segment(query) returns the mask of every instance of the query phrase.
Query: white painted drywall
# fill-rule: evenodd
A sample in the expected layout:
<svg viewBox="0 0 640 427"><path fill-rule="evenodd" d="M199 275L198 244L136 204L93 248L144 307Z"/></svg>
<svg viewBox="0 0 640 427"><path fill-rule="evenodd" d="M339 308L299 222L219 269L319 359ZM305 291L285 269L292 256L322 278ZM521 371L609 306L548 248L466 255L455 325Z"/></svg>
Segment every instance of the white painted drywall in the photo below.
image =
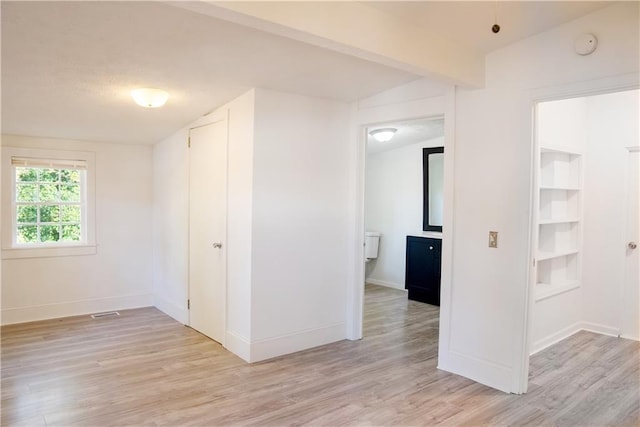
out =
<svg viewBox="0 0 640 427"><path fill-rule="evenodd" d="M182 323L188 323L187 301L188 291L188 155L187 140L190 128L208 123L212 116L218 116L228 110L229 128L228 167L228 197L227 240L225 244L227 251L227 336L224 344L231 350L245 359L249 360L251 261L251 222L253 121L254 95L253 89L212 113L187 126L154 146L154 215L153 220L154 238L153 261L154 281L153 286L154 302L156 306Z"/></svg>
<svg viewBox="0 0 640 427"><path fill-rule="evenodd" d="M626 169L628 153L627 147L640 145L639 124L640 116L638 90L596 96L587 98L588 114L588 143L587 147L584 183L585 190L584 211L583 255L583 320L591 329L616 334L620 327L621 299L624 276L626 249L625 232L627 211L625 205Z"/></svg>
<svg viewBox="0 0 640 427"><path fill-rule="evenodd" d="M365 269L367 282L404 290L405 272L406 235L422 235L423 215L423 147L444 147L444 138L442 137L367 156L365 178L365 229L379 231L381 234L378 257L368 262Z"/></svg>
<svg viewBox="0 0 640 427"><path fill-rule="evenodd" d="M346 296L349 271L349 226L348 207L350 202L347 183L350 163L347 156L350 112L347 104L256 88L253 178L252 260L251 320L252 360L258 360L345 338Z"/></svg>
<svg viewBox="0 0 640 427"><path fill-rule="evenodd" d="M348 246L349 225L348 172L349 106L341 103L265 90L254 89L211 114L215 116L228 109L229 115L227 270L227 331L224 346L247 361L260 360L345 338L345 297L349 275ZM207 123L205 116L154 147L154 299L158 307L182 322L189 320L186 305L188 286L187 213L188 167L187 140L188 128Z"/></svg>
<svg viewBox="0 0 640 427"><path fill-rule="evenodd" d="M527 310L526 306L529 276L529 230L532 123L532 100L543 87L548 94L554 91L549 86L556 86L558 93L577 82L582 82L582 89L596 88L600 83L588 81L639 72L638 3L631 2L614 5L487 55L487 82L484 90L457 90L456 102L455 208L453 250L453 279L451 291L450 332L439 362L440 367L505 391L522 392L525 388L527 342L523 333ZM597 51L586 58L573 53L573 39L586 32L595 33L600 41ZM490 230L499 231L499 245L497 249L487 248L487 237Z"/></svg>
<svg viewBox="0 0 640 427"><path fill-rule="evenodd" d="M149 146L112 144L6 135L2 135L2 145L7 146L94 152L96 161L96 229L97 253L92 255L2 260L2 323L6 324L152 305L151 215L152 205L152 150Z"/></svg>

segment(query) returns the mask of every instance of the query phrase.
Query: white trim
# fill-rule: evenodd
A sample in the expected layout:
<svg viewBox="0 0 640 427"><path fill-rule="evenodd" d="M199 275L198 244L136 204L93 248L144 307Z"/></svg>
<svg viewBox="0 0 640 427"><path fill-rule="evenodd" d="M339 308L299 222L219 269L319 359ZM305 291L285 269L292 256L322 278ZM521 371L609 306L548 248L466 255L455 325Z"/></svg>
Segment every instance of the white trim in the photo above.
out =
<svg viewBox="0 0 640 427"><path fill-rule="evenodd" d="M276 337L253 341L251 345L250 358L249 362L256 362L316 347L345 339L345 324L341 322L332 325L311 329L301 331Z"/></svg>
<svg viewBox="0 0 640 427"><path fill-rule="evenodd" d="M618 337L620 336L620 329L615 327L608 326L591 322L581 322L581 330L600 334L609 336Z"/></svg>
<svg viewBox="0 0 640 427"><path fill-rule="evenodd" d="M225 342L225 348L231 352L245 361L248 362L250 361L251 347L249 340L242 336L232 331L226 331Z"/></svg>
<svg viewBox="0 0 640 427"><path fill-rule="evenodd" d="M138 308L153 306L153 295L150 293L143 294L72 301L40 305L2 309L1 313L2 325L21 323L88 314L100 312Z"/></svg>
<svg viewBox="0 0 640 427"><path fill-rule="evenodd" d="M585 331L614 337L619 337L619 330L617 328L590 322L577 322L565 328L539 340L532 344L531 356L547 348L564 340L581 331Z"/></svg>
<svg viewBox="0 0 640 427"><path fill-rule="evenodd" d="M533 355L563 340L569 337L582 330L581 323L577 322L550 335L546 337L540 339L531 345L531 350L530 355Z"/></svg>
<svg viewBox="0 0 640 427"><path fill-rule="evenodd" d="M2 259L5 260L17 259L36 258L61 257L93 255L97 254L97 245L77 245L75 246L60 246L24 248L4 249L2 251Z"/></svg>
<svg viewBox="0 0 640 427"><path fill-rule="evenodd" d="M513 372L511 368L497 364L452 350L449 350L446 358L439 358L438 363L438 369L444 370L459 375L508 393L511 392Z"/></svg>
<svg viewBox="0 0 640 427"><path fill-rule="evenodd" d="M5 231L2 235L2 259L34 258L64 256L91 255L97 253L95 216L96 204L95 166L96 162L95 152L90 152L70 150L54 150L35 148L24 148L9 146L2 146L2 223L5 227ZM82 204L85 208L82 213L83 241L76 245L67 242L63 244L29 245L19 245L15 244L14 207L14 197L15 187L12 161L13 157L44 159L51 161L71 159L86 162L86 171L84 179Z"/></svg>
<svg viewBox="0 0 640 427"><path fill-rule="evenodd" d="M406 291L404 285L399 284L375 279L367 278L365 281L365 283L382 286L399 290Z"/></svg>

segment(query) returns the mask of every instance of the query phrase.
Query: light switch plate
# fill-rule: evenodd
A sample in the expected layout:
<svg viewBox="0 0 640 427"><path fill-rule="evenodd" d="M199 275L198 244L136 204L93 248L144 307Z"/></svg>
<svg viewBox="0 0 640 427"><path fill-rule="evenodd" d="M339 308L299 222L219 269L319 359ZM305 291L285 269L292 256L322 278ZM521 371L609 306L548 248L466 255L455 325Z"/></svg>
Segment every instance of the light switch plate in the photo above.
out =
<svg viewBox="0 0 640 427"><path fill-rule="evenodd" d="M489 242L488 246L491 248L497 248L498 246L498 232L496 231L489 231Z"/></svg>

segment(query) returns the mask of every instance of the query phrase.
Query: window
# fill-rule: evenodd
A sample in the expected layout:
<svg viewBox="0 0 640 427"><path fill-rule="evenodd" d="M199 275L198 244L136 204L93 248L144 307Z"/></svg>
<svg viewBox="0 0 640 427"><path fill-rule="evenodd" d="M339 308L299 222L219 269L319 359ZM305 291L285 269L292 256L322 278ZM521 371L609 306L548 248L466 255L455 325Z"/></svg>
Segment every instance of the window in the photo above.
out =
<svg viewBox="0 0 640 427"><path fill-rule="evenodd" d="M3 227L2 254L4 259L13 258L95 254L94 221L94 184L93 171L94 153L2 147L3 175L3 202L2 215Z"/></svg>
<svg viewBox="0 0 640 427"><path fill-rule="evenodd" d="M15 245L28 245L84 243L86 234L85 220L86 215L85 200L85 181L86 162L82 161L67 162L56 160L12 157L11 161L14 173L13 203L14 233Z"/></svg>

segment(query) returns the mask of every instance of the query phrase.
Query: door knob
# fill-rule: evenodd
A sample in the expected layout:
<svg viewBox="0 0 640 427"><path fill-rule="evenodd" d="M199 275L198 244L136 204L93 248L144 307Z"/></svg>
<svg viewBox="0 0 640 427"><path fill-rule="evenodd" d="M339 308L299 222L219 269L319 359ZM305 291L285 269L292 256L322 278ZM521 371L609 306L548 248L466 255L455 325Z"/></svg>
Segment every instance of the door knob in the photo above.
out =
<svg viewBox="0 0 640 427"><path fill-rule="evenodd" d="M637 244L634 242L629 242L628 244L628 248L633 250L637 248Z"/></svg>
<svg viewBox="0 0 640 427"><path fill-rule="evenodd" d="M217 242L212 244L213 248L222 248L222 244L223 243Z"/></svg>

